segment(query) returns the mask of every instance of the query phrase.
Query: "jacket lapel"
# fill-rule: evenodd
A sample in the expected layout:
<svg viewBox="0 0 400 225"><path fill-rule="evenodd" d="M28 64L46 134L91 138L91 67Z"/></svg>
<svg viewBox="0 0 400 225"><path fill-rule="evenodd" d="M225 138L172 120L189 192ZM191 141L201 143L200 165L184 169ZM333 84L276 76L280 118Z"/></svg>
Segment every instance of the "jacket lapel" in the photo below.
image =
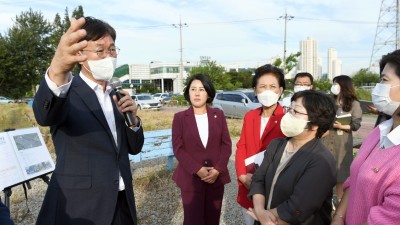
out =
<svg viewBox="0 0 400 225"><path fill-rule="evenodd" d="M282 172L292 165L294 163L292 162L300 161L305 162L308 160L297 160L297 158L304 157L306 157L310 154L304 154L307 152L311 152L315 150L315 146L317 145L320 140L321 139L314 138L302 146L293 156L289 161L285 167L282 171Z"/></svg>
<svg viewBox="0 0 400 225"><path fill-rule="evenodd" d="M93 114L106 131L109 136L112 140L112 142L116 148L114 139L105 117L102 109L99 103L96 95L92 89L83 81L79 75L75 76L74 77L71 85L75 86L75 89L71 89L76 91L76 93L86 105L91 113ZM113 108L115 104L113 102ZM115 107L114 109L114 115L115 113ZM116 135L119 136L121 135Z"/></svg>
<svg viewBox="0 0 400 225"><path fill-rule="evenodd" d="M192 136L194 141L197 142L197 145L202 146L205 150L205 148L202 143L200 136L195 118L193 107L191 106L190 108L185 111L185 119L188 130L188 132L190 132Z"/></svg>
<svg viewBox="0 0 400 225"><path fill-rule="evenodd" d="M264 140L270 132L272 132L278 124L278 120L277 115L279 115L283 114L283 110L282 106L279 105L279 102L274 112L269 119L262 136L261 140ZM260 120L259 125L261 122ZM261 120L261 115L260 118ZM280 129L279 127L278 129ZM262 141L261 142L262 144Z"/></svg>
<svg viewBox="0 0 400 225"><path fill-rule="evenodd" d="M213 143L214 140L212 139L216 138L216 133L218 129L218 132L221 128L222 129L219 125L221 124L216 122L222 118L218 118L216 110L209 107L207 107L208 125L208 140L207 145L208 147L208 143ZM217 141L214 142L217 143Z"/></svg>
<svg viewBox="0 0 400 225"><path fill-rule="evenodd" d="M260 139L261 120L261 115L260 115L262 108L259 108L260 113L259 111L258 115L253 118L253 128L255 128L251 130L253 130L253 143L255 143L257 151L259 149L260 149L262 143L262 139Z"/></svg>

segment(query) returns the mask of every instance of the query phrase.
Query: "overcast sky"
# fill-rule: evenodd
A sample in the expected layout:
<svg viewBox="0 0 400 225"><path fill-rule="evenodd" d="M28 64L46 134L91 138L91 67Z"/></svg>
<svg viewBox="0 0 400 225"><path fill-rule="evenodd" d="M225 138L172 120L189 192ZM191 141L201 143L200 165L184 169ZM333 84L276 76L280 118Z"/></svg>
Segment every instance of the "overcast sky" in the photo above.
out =
<svg viewBox="0 0 400 225"><path fill-rule="evenodd" d="M381 2L380 0L224 0L117 0L102 1L49 0L0 0L0 33L4 33L13 25L15 16L31 8L35 11L40 11L51 23L58 12L62 17L67 6L70 13L78 6L82 5L86 16L92 16L106 21L116 29L117 33L116 45L121 49L117 64L147 64L154 61L178 62L180 58L179 47L179 30L171 24L179 24L179 17L187 26L182 29L183 51L184 61L198 61L201 56L207 56L221 64L229 64L238 63L245 67L254 67L259 64L269 62L272 57L283 54L284 38L284 19L278 19L286 13L293 17L287 24L287 54L299 51L300 40L305 40L308 36L318 40L318 53L322 61L323 73L327 73L327 51L329 47L335 48L342 63L343 73L350 75L362 68L368 68L372 51Z"/></svg>

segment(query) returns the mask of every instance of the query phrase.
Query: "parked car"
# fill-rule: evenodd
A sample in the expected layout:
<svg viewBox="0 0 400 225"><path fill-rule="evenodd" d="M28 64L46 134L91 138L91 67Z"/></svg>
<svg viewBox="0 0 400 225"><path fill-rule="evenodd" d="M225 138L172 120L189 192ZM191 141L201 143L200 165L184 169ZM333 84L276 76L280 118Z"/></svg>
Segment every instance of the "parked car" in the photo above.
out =
<svg viewBox="0 0 400 225"><path fill-rule="evenodd" d="M256 98L253 90L241 90L237 91L229 91L217 92L215 97L213 101L213 107L223 110L226 117L239 118L243 118L248 111L256 108L261 107L261 105Z"/></svg>
<svg viewBox="0 0 400 225"><path fill-rule="evenodd" d="M31 100L32 102L34 98L32 97L25 97L20 99L16 99L15 98L14 103L23 103L28 104Z"/></svg>
<svg viewBox="0 0 400 225"><path fill-rule="evenodd" d="M154 99L155 99L161 102L163 101L163 99L170 96L168 93L157 93L153 95Z"/></svg>
<svg viewBox="0 0 400 225"><path fill-rule="evenodd" d="M168 96L164 98L161 102L164 104L168 104L170 102L171 98L171 96Z"/></svg>
<svg viewBox="0 0 400 225"><path fill-rule="evenodd" d="M0 96L0 104L5 104L12 103L15 101L13 99L5 98L7 97Z"/></svg>
<svg viewBox="0 0 400 225"><path fill-rule="evenodd" d="M140 94L136 95L133 95L132 97L135 101L139 110L144 109L160 109L162 105L160 101L153 98L151 95L147 94Z"/></svg>

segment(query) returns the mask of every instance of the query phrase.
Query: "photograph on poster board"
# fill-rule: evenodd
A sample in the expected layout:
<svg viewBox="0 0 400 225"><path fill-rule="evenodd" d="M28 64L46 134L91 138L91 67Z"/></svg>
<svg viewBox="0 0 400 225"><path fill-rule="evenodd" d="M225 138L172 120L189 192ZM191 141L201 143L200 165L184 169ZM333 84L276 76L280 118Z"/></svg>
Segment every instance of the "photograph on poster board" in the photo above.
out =
<svg viewBox="0 0 400 225"><path fill-rule="evenodd" d="M0 191L4 188L48 173L53 171L55 166L42 137L42 135L37 127L28 128L5 132L0 133Z"/></svg>

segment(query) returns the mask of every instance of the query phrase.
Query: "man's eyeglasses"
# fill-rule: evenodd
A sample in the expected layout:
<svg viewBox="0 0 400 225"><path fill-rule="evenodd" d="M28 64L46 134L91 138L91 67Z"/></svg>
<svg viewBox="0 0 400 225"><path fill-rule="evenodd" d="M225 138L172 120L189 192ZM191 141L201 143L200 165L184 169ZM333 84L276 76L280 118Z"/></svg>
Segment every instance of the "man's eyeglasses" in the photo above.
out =
<svg viewBox="0 0 400 225"><path fill-rule="evenodd" d="M108 50L80 50L82 51L86 51L95 53L100 57L107 57L105 56L109 55L113 57L116 57L119 53L120 49L118 47L114 47Z"/></svg>
<svg viewBox="0 0 400 225"><path fill-rule="evenodd" d="M296 110L290 107L286 106L284 106L285 113L289 112L290 113L293 115L308 115L307 113L303 113Z"/></svg>
<svg viewBox="0 0 400 225"><path fill-rule="evenodd" d="M296 86L307 86L308 87L312 85L308 83L307 83L295 83Z"/></svg>

